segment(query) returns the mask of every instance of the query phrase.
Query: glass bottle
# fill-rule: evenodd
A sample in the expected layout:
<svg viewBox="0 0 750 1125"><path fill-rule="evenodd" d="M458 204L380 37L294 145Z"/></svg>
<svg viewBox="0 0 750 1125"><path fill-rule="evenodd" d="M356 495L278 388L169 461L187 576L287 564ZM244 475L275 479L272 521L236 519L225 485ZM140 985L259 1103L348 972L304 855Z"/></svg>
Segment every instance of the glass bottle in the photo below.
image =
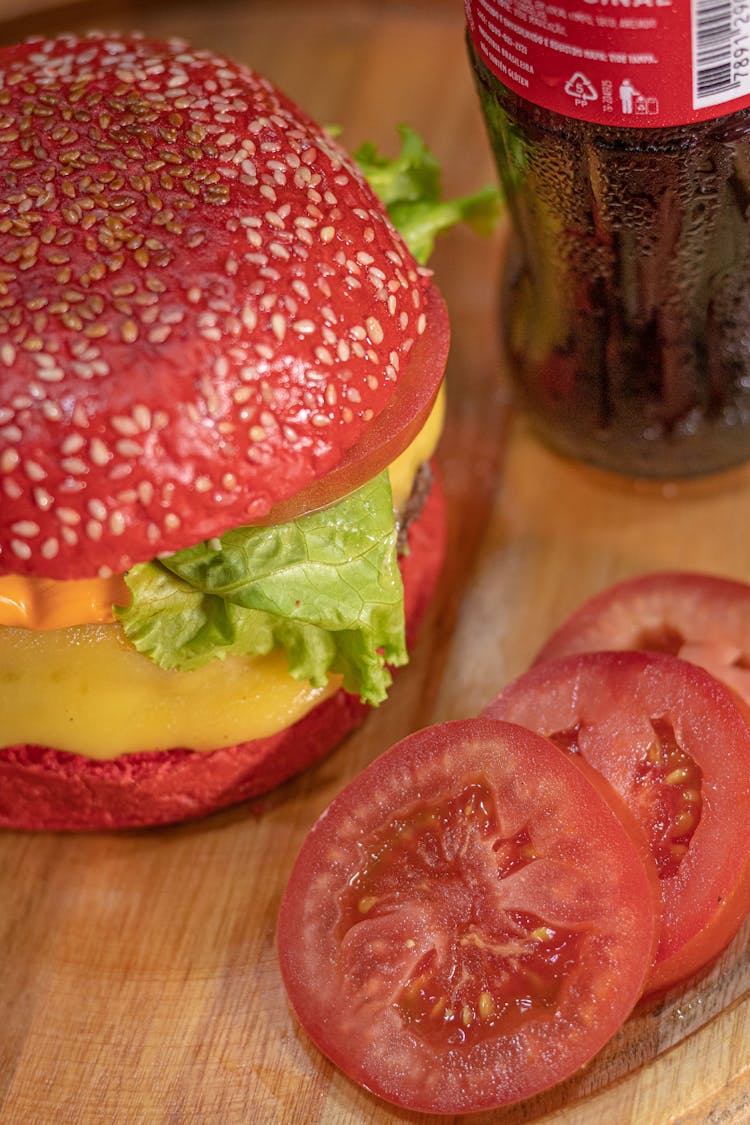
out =
<svg viewBox="0 0 750 1125"><path fill-rule="evenodd" d="M558 451L616 472L657 478L680 477L720 470L750 459L750 107L750 0L487 0L466 0L469 52L510 218L511 235L503 282L501 321L508 368L519 400L543 438Z"/></svg>

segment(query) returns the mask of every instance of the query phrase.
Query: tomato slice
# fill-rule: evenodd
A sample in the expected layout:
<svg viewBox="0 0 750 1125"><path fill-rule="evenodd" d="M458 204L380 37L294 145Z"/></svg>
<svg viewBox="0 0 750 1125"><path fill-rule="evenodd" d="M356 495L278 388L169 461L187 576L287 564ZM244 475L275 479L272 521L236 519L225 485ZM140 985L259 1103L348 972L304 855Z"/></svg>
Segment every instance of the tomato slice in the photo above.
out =
<svg viewBox="0 0 750 1125"><path fill-rule="evenodd" d="M277 944L284 981L298 1018L316 1045L348 1076L386 1100L414 1111L463 1113L500 1106L534 1094L560 1081L586 1063L616 1031L638 998L654 954L659 899L631 836L582 771L538 734L514 725L473 718L428 728L406 738L365 769L332 803L305 840L281 902Z"/></svg>
<svg viewBox="0 0 750 1125"><path fill-rule="evenodd" d="M750 706L750 584L698 572L664 571L645 574L615 584L592 597L571 614L549 638L537 656L535 662L583 651L635 649L668 653L702 666L733 689L746 705Z"/></svg>
<svg viewBox="0 0 750 1125"><path fill-rule="evenodd" d="M656 960L645 989L650 992L664 989L702 968L729 943L750 909L750 732L729 690L701 668L669 655L631 651L576 654L537 665L511 683L487 708L487 716L528 725L587 762L612 784L641 824L658 871L663 901L661 934Z"/></svg>

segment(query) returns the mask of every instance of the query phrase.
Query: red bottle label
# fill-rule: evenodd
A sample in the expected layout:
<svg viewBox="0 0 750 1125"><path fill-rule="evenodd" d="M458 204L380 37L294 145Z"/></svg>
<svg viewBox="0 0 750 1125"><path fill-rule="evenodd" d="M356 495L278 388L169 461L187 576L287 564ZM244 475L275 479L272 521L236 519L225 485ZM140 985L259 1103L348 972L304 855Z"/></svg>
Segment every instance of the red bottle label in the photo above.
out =
<svg viewBox="0 0 750 1125"><path fill-rule="evenodd" d="M750 0L465 0L469 33L479 56L502 84L530 102L568 117L605 125L644 128L680 125L721 116L750 105Z"/></svg>

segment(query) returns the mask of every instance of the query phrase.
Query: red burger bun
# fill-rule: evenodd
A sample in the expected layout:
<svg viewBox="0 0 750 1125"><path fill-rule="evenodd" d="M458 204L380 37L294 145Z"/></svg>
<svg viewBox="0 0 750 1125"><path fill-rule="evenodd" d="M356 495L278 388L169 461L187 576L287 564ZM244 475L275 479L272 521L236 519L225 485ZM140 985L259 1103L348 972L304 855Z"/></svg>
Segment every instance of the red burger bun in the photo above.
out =
<svg viewBox="0 0 750 1125"><path fill-rule="evenodd" d="M203 816L267 792L324 757L332 748L363 721L371 709L354 696L339 689L290 728L277 735L206 753L180 749L130 754L108 761L96 761L77 755L37 746L17 746L0 750L0 827L31 830L107 830L161 825ZM420 517L408 529L409 552L402 557L400 565L404 582L407 640L413 643L436 588L445 551L445 501L437 476Z"/></svg>
<svg viewBox="0 0 750 1125"><path fill-rule="evenodd" d="M97 34L34 41L0 50L4 84L2 166L12 172L12 189L0 203L0 287L0 476L7 501L0 505L0 572L63 579L123 572L135 564L252 522L274 523L339 497L385 468L418 432L438 391L448 347L447 317L428 273L417 266L375 196L341 146L270 83L245 67L180 42Z"/></svg>

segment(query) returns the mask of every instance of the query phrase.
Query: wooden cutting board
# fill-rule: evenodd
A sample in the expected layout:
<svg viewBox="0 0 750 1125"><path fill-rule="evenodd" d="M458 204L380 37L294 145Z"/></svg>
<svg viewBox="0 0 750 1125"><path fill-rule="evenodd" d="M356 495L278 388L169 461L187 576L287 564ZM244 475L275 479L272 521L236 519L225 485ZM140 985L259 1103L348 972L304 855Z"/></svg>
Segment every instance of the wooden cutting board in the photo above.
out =
<svg viewBox="0 0 750 1125"><path fill-rule="evenodd" d="M613 580L657 567L682 566L748 579L750 569L750 474L745 470L711 481L669 488L630 485L563 462L538 446L521 421L509 417L496 346L497 271L502 251L501 234L487 243L462 230L444 238L432 261L453 319L448 423L440 455L450 511L450 552L440 597L410 667L400 676L388 704L320 766L266 798L196 824L155 831L80 836L7 834L0 836L0 1120L6 1125L149 1125L257 1123L261 1125L345 1125L433 1120L388 1109L335 1072L300 1032L285 999L273 951L278 901L300 842L320 811L354 774L400 736L429 722L476 713L508 678L522 670L551 627L584 597ZM447 192L465 192L493 175L464 50L461 1L343 3L231 0L79 4L42 12L46 0L12 0L1 2L0 43L38 32L104 27L183 35L264 70L321 121L340 124L351 147L368 138L394 151L396 124L406 119L425 135L444 164ZM750 926L745 929L708 976L634 1016L586 1072L537 1100L475 1120L503 1125L525 1122L573 1125L693 1125L750 1122Z"/></svg>

